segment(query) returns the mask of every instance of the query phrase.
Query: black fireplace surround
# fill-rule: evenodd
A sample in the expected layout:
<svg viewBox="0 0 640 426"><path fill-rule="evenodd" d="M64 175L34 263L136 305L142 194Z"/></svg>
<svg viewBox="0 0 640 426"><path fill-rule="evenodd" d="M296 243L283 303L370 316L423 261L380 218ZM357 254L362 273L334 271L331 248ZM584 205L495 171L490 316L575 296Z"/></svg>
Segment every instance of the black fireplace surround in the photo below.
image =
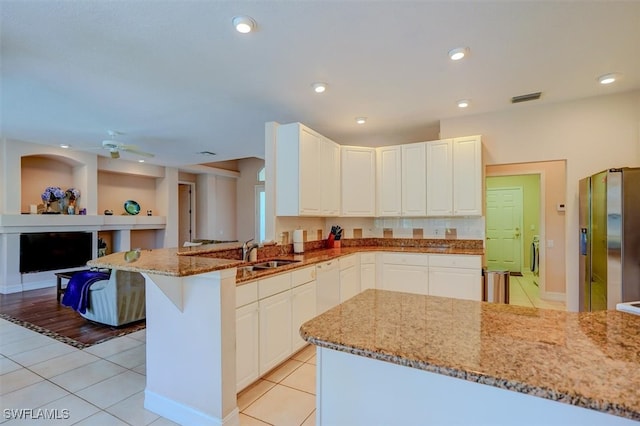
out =
<svg viewBox="0 0 640 426"><path fill-rule="evenodd" d="M21 233L20 238L20 273L29 273L62 269L85 266L87 261L92 259L92 232L45 232L43 233Z"/></svg>

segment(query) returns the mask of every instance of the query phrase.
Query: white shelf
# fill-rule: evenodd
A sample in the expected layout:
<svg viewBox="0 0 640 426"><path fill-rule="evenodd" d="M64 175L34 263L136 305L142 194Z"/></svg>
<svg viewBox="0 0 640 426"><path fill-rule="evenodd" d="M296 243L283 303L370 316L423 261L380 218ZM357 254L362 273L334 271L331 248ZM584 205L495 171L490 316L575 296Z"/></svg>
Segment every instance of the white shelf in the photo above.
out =
<svg viewBox="0 0 640 426"><path fill-rule="evenodd" d="M0 215L0 233L75 231L125 230L128 229L164 229L166 226L166 217L162 216L124 216L66 215L10 215Z"/></svg>

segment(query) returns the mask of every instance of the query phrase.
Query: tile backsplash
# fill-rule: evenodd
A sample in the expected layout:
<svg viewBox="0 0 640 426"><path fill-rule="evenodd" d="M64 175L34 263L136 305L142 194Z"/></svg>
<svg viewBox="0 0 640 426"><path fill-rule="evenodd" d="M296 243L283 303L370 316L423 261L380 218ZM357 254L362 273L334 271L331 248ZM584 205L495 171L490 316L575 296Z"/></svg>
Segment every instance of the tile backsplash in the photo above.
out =
<svg viewBox="0 0 640 426"><path fill-rule="evenodd" d="M307 231L307 241L326 239L330 230L333 225L339 225L344 229L343 238L412 238L437 239L460 239L485 240L485 217L416 218L363 218L345 217L323 218L287 217L278 217L276 225L276 239L279 243L285 234L288 244L294 229L303 229Z"/></svg>

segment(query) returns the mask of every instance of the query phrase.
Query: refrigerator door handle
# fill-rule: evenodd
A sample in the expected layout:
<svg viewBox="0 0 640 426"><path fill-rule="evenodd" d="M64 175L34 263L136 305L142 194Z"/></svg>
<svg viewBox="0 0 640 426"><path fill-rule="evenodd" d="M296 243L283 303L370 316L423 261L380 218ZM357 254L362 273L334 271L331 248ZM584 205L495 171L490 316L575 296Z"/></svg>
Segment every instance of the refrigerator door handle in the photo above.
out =
<svg viewBox="0 0 640 426"><path fill-rule="evenodd" d="M588 255L587 254L587 228L581 228L580 233L581 231L580 238L580 254L584 256Z"/></svg>

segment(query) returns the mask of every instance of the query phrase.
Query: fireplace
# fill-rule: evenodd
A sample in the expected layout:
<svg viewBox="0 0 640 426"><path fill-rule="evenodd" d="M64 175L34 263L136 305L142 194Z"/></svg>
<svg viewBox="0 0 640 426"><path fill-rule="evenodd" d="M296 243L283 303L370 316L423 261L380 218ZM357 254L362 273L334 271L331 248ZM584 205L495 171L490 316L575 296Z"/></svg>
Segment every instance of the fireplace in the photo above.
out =
<svg viewBox="0 0 640 426"><path fill-rule="evenodd" d="M92 232L45 232L41 233L20 233L20 265L19 272L24 273L31 273L85 266L87 261L92 259Z"/></svg>

